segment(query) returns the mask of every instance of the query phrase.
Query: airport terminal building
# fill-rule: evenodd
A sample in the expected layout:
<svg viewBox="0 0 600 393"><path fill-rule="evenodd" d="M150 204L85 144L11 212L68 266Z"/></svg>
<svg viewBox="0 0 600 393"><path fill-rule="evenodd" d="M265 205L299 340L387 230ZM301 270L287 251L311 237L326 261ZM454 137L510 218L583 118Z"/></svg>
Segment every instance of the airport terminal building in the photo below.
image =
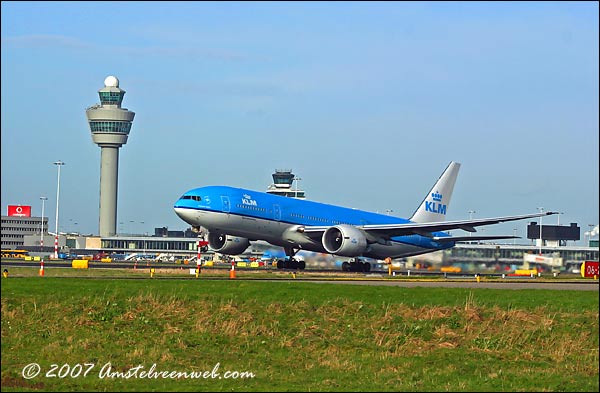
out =
<svg viewBox="0 0 600 393"><path fill-rule="evenodd" d="M47 229L48 223L48 218L25 216L3 215L1 218L1 237L2 249L21 249L24 244L24 238L28 235L38 235L38 244L42 231L42 226ZM44 240L44 244L53 245L54 237L47 239L48 243Z"/></svg>

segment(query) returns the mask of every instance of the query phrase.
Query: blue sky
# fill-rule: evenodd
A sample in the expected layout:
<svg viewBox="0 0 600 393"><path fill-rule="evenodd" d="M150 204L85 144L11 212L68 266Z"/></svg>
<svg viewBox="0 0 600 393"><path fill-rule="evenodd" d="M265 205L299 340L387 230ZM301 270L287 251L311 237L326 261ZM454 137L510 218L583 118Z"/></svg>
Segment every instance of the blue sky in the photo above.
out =
<svg viewBox="0 0 600 393"><path fill-rule="evenodd" d="M53 2L1 2L1 195L3 215L8 204L32 205L33 215L41 215L41 195L49 197L44 211L54 229L57 175L56 161L61 159L60 230L98 234L100 148L92 142L84 110L99 101L97 93L107 75L116 75L126 93L123 106L137 113L127 144L120 149L118 215L119 231L153 233L155 227L187 228L173 212L172 205L183 192L199 186L223 184L265 191L276 168L292 168L310 200L381 212L392 209L394 215L408 218L451 160L463 163L448 212L448 219L467 219L471 209L475 218L532 213L539 207L562 212L560 223L578 222L583 232L598 223L599 41L598 2ZM484 234L526 235L526 221L486 227ZM556 215L543 223L557 223Z"/></svg>

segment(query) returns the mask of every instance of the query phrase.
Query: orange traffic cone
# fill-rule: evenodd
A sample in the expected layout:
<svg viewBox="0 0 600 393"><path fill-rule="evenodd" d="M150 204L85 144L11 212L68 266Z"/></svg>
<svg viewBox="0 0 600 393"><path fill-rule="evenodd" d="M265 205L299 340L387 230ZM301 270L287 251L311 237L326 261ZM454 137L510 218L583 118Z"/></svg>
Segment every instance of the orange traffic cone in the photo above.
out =
<svg viewBox="0 0 600 393"><path fill-rule="evenodd" d="M229 278L231 279L235 279L236 277L235 267L235 263L236 262L232 261L232 266L229 274Z"/></svg>

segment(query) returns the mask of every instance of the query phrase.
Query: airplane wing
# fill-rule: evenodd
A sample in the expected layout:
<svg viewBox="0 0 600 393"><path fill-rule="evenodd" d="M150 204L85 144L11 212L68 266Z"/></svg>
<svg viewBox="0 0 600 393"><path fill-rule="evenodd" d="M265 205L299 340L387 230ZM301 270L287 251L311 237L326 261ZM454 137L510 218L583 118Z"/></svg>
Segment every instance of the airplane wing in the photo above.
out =
<svg viewBox="0 0 600 393"><path fill-rule="evenodd" d="M432 233L456 229L460 229L470 232L476 232L476 227L543 216L558 214L557 212L546 212L540 213L521 215L477 219L420 223L414 222L399 224L377 224L357 226L356 227L363 230L369 237L376 237L388 239L392 237L410 235L416 234L431 238L437 241L463 241L469 239L469 237L438 237ZM322 233L330 227L328 226L306 226L298 231L306 233L309 237L313 234ZM510 238L515 237L481 236L476 237L470 237L470 240L486 240Z"/></svg>
<svg viewBox="0 0 600 393"><path fill-rule="evenodd" d="M437 237L437 236L432 238L437 242L443 243L448 242L467 242L483 240L492 240L509 239L513 239L520 238L517 236L501 236L488 235L484 236L459 236Z"/></svg>

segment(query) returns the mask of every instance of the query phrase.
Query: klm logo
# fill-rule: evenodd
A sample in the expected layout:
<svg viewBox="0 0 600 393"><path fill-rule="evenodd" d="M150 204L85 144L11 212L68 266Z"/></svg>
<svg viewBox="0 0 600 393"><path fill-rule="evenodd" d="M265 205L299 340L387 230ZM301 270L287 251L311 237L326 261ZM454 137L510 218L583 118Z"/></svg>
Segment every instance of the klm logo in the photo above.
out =
<svg viewBox="0 0 600 393"><path fill-rule="evenodd" d="M252 200L250 195L246 194L244 194L242 200L242 204L252 206L257 206L257 202L254 200Z"/></svg>
<svg viewBox="0 0 600 393"><path fill-rule="evenodd" d="M431 212L445 215L446 211L447 205L441 203L442 199L442 194L441 194L436 191L436 192L432 193L431 196L433 200L433 202L429 201L425 201L425 209L427 212Z"/></svg>

